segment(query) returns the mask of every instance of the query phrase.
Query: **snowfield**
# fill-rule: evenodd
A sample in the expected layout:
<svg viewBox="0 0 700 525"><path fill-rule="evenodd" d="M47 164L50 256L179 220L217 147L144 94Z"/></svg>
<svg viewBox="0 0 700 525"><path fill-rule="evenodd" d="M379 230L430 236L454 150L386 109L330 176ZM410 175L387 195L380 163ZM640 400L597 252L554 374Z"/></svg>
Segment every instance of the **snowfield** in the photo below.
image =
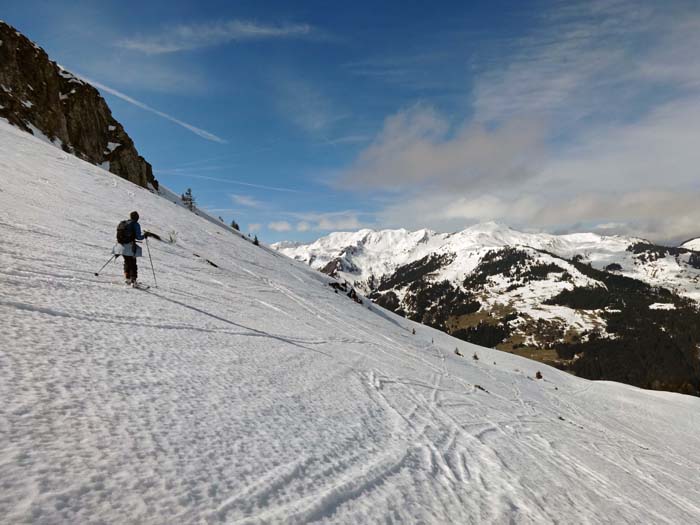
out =
<svg viewBox="0 0 700 525"><path fill-rule="evenodd" d="M516 356L474 346L333 291L328 277L267 248L257 247L224 227L0 122L0 387L0 522L5 523L509 523L700 523L700 399L583 380ZM120 264L110 264L98 278L94 274L109 256L118 222L134 209L140 211L142 228L176 238L176 243L149 241L159 285L146 292L123 287ZM146 257L139 260L140 280L154 285Z"/></svg>
<svg viewBox="0 0 700 525"><path fill-rule="evenodd" d="M700 251L700 238L696 238L683 243L681 246L687 249L693 250L696 251Z"/></svg>

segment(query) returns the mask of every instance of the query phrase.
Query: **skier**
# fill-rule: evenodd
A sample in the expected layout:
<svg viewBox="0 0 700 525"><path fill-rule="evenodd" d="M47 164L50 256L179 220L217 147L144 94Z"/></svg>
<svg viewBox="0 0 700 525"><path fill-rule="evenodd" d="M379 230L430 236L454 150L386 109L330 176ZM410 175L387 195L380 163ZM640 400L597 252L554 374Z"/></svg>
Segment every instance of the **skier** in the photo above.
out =
<svg viewBox="0 0 700 525"><path fill-rule="evenodd" d="M142 233L141 228L138 222L139 218L138 212L134 211L130 213L130 220L125 220L120 222L117 228L117 243L113 249L113 254L117 256L121 255L124 259L124 267L125 283L134 287L138 287L137 280L138 271L136 258L142 256L142 248L135 242L151 236L150 232L146 231Z"/></svg>

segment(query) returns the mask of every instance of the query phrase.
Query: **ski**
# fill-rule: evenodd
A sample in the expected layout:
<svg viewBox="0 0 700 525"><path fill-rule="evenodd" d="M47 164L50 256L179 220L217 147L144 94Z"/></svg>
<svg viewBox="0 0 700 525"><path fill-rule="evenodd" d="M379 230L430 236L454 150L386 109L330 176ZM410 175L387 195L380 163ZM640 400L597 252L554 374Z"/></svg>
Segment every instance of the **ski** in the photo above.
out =
<svg viewBox="0 0 700 525"><path fill-rule="evenodd" d="M142 290L148 290L152 287L151 286L146 284L138 283L132 284L134 283L125 283L121 286L123 286L126 288L130 288Z"/></svg>

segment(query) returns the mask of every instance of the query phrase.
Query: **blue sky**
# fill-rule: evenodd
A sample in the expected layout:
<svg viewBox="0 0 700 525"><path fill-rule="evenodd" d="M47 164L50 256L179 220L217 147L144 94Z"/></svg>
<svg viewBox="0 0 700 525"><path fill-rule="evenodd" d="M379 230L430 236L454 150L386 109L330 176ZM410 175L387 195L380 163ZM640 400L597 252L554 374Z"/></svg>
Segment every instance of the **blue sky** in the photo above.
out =
<svg viewBox="0 0 700 525"><path fill-rule="evenodd" d="M637 234L664 242L700 235L700 150L697 146L700 120L700 4L695 1L646 2L613 0L571 1L407 2L184 2L36 1L4 2L2 17L30 37L66 68L94 82L164 184L180 193L190 186L200 206L269 242L285 239L310 240L334 230L393 227L457 230L479 221L494 220L525 229Z"/></svg>

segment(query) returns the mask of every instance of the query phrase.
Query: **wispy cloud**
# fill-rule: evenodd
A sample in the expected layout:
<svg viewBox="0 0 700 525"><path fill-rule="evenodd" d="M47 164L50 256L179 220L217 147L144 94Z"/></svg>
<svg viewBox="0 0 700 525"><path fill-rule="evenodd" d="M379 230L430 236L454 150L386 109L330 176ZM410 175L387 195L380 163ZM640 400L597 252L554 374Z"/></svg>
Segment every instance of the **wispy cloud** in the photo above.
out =
<svg viewBox="0 0 700 525"><path fill-rule="evenodd" d="M292 227L290 223L286 221L276 221L268 224L268 228L273 231L278 232L284 232L291 231Z"/></svg>
<svg viewBox="0 0 700 525"><path fill-rule="evenodd" d="M378 57L344 63L341 67L353 75L382 81L389 84L398 85L401 89L418 90L444 87L443 78L445 67L449 60L450 54L444 51L433 51L402 55Z"/></svg>
<svg viewBox="0 0 700 525"><path fill-rule="evenodd" d="M99 82L90 79L84 76L79 77L95 87L120 99L128 103L168 120L209 141L225 144L225 140L207 131L180 120L168 114L151 107L121 92Z"/></svg>
<svg viewBox="0 0 700 525"><path fill-rule="evenodd" d="M354 210L344 210L335 212L287 212L286 215L296 220L296 225L295 229L300 232L312 231L326 231L355 230L364 226L363 222L360 220L361 212Z"/></svg>
<svg viewBox="0 0 700 525"><path fill-rule="evenodd" d="M324 138L333 130L336 123L348 117L348 113L339 109L337 105L319 86L308 80L300 77L296 74L288 71L272 74L271 86L276 96L276 103L278 111L287 119L304 132L313 136Z"/></svg>
<svg viewBox="0 0 700 525"><path fill-rule="evenodd" d="M159 54L170 53L220 45L235 41L279 39L308 38L317 37L321 34L308 24L262 24L254 21L238 20L230 20L204 24L177 25L164 29L160 34L127 38L119 41L117 45L122 48L150 54Z"/></svg>
<svg viewBox="0 0 700 525"><path fill-rule="evenodd" d="M104 82L119 89L132 89L147 90L154 93L201 95L209 93L212 86L215 82L205 74L201 65L194 63L172 63L173 61L159 57L153 57L120 52L111 54L109 60L105 60L103 54L96 50L87 57L79 61L79 69L91 77L99 78Z"/></svg>
<svg viewBox="0 0 700 525"><path fill-rule="evenodd" d="M368 135L361 135L357 134L355 135L350 135L340 136L336 138L332 139L325 140L324 144L333 146L335 145L368 142L373 138Z"/></svg>
<svg viewBox="0 0 700 525"><path fill-rule="evenodd" d="M633 234L659 241L672 243L698 235L700 191L696 168L700 163L700 152L692 139L700 135L700 96L662 105L656 111L634 123L595 127L580 135L575 146L554 152L548 152L520 178L510 179L506 183L491 185L477 179L466 183L460 192L449 191L455 181L434 179L430 188L420 191L416 183L395 183L405 191L378 212L377 222L383 225L417 228L429 226L440 230L456 230L476 221L499 220L515 226L540 228L557 231L599 231L606 234ZM463 165L464 172L468 173L470 165ZM423 162L431 165L430 155ZM437 167L441 159L434 158ZM428 153L439 151L427 148Z"/></svg>
<svg viewBox="0 0 700 525"><path fill-rule="evenodd" d="M222 213L233 213L237 211L232 208L226 208L210 207L206 205L202 207L203 210L212 215Z"/></svg>
<svg viewBox="0 0 700 525"><path fill-rule="evenodd" d="M232 194L231 198L234 203L238 205L250 208L260 209L265 207L264 203L248 195Z"/></svg>
<svg viewBox="0 0 700 525"><path fill-rule="evenodd" d="M694 50L700 48L700 9L658 8L627 1L590 1L551 10L538 32L513 43L513 52L508 59L476 71L471 110L461 122L422 105L405 109L386 119L383 128L343 174L344 187L395 192L376 216L382 226L427 227L452 231L482 220L500 220L516 226L563 231L598 230L607 233L635 234L667 243L698 235L700 190L697 176L700 154L693 138L700 135L700 57Z"/></svg>
<svg viewBox="0 0 700 525"><path fill-rule="evenodd" d="M627 118L639 109L641 101L658 95L658 86L649 82L649 75L662 73L657 68L661 63L655 55L662 49L668 49L668 35L676 35L676 41L684 42L685 55L667 56L671 63L678 64L693 56L692 62L687 64L687 72L693 71L693 62L697 65L697 54L688 51L697 47L685 39L696 42L697 28L683 29L681 19L673 5L655 10L651 2L593 0L588 2L570 3L548 11L543 15L539 29L528 36L508 42L512 52L509 60L482 70L475 64L478 71L473 94L475 119L481 121L503 121L522 114L546 116L556 122L559 133L579 126L587 119ZM677 38L680 31L684 38Z"/></svg>

